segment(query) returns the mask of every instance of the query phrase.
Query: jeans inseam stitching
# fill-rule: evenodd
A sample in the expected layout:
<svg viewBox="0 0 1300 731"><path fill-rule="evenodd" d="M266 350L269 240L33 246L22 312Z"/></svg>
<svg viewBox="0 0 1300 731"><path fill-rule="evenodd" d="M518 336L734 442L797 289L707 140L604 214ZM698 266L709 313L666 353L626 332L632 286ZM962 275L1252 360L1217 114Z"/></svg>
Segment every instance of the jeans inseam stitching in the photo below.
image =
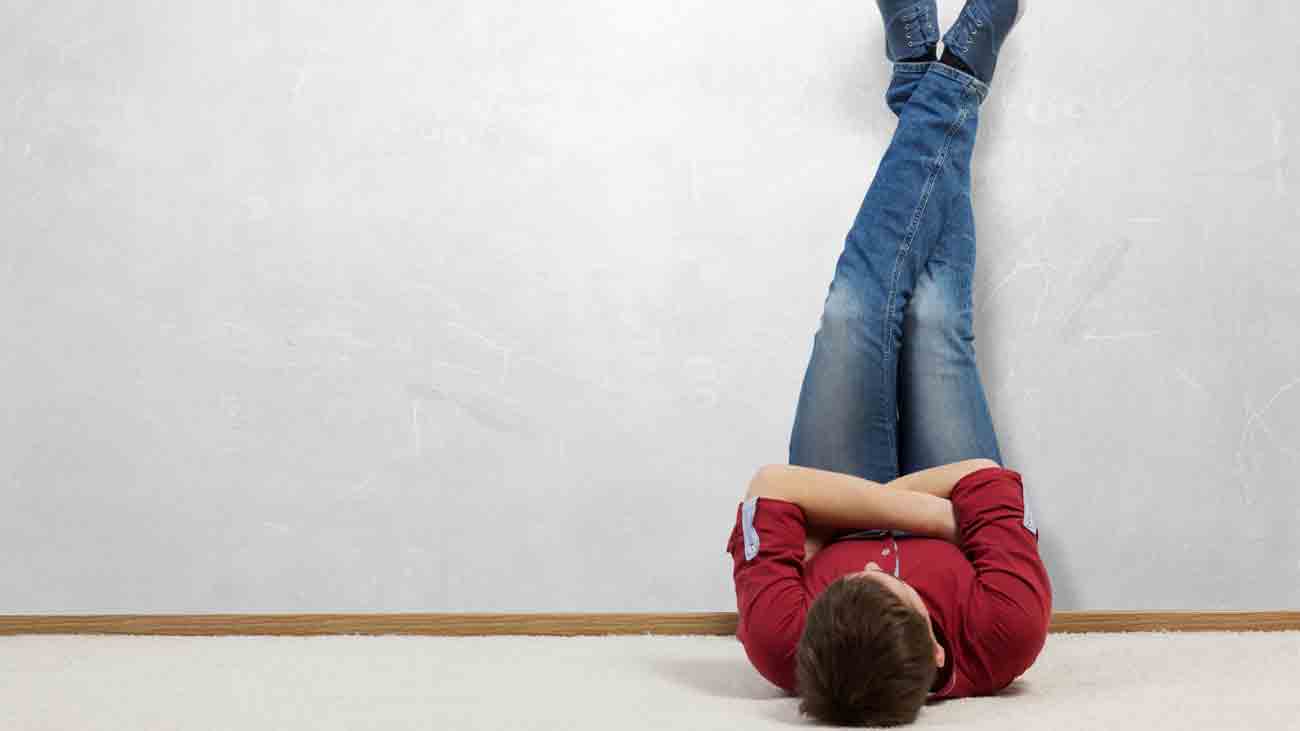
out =
<svg viewBox="0 0 1300 731"><path fill-rule="evenodd" d="M957 117L949 128L938 154L935 165L923 188L921 199L913 213L913 218L904 241L899 249L891 279L890 291L886 301L885 317L883 321L882 348L887 356L892 346L891 332L892 314L897 291L897 281L901 269L900 263L909 251L930 196L947 156L952 140L969 115L970 107L963 104ZM888 358L884 357L882 363L881 411L884 411L884 401L886 397ZM890 450L896 454L897 448L892 429L885 429Z"/></svg>
<svg viewBox="0 0 1300 731"><path fill-rule="evenodd" d="M934 167L923 186L921 199L914 210L905 238L899 248L891 282L891 288L886 315L892 314L893 301L896 294L897 278L900 270L899 263L909 251L928 203L929 198L948 154L952 140L969 115L969 106L962 106L957 117L948 129L936 159ZM888 346L889 340L885 339L883 344Z"/></svg>

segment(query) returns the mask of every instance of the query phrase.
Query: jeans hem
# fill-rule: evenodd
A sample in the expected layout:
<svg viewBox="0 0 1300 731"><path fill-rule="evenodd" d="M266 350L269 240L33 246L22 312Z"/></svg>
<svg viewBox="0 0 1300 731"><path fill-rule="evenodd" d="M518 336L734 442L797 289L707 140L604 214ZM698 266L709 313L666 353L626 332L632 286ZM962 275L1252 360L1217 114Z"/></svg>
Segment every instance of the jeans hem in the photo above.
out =
<svg viewBox="0 0 1300 731"><path fill-rule="evenodd" d="M986 98L989 92L989 85L983 81L954 67L938 62L934 62L930 71L946 76L956 81L965 83L968 90L974 91L982 101Z"/></svg>
<svg viewBox="0 0 1300 731"><path fill-rule="evenodd" d="M927 72L930 66L938 62L932 61L922 61L918 62L893 62L893 70L895 74L922 75Z"/></svg>
<svg viewBox="0 0 1300 731"><path fill-rule="evenodd" d="M938 61L927 61L923 62L895 62L892 69L896 75L920 75L931 72L938 73L951 79L965 84L967 89L977 94L981 101L987 98L989 91L989 85L983 81L958 69Z"/></svg>

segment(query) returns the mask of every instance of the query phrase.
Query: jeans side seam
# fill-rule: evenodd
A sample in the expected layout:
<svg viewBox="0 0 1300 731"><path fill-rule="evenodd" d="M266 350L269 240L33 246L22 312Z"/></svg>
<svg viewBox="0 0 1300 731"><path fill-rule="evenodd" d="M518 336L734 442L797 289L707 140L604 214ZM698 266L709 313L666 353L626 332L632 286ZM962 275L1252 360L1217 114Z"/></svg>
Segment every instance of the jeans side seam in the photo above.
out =
<svg viewBox="0 0 1300 731"><path fill-rule="evenodd" d="M922 192L904 240L900 246L896 257L884 314L882 338L882 386L880 390L881 412L888 411L884 408L888 387L887 369L889 366L889 354L892 348L892 317L897 291L897 284L903 258L909 253L931 195L945 163L952 141L961 127L969 116L970 106L962 105L956 118L950 126L936 157L935 165L922 188ZM887 428L886 433L890 450L897 454L897 445L893 428Z"/></svg>

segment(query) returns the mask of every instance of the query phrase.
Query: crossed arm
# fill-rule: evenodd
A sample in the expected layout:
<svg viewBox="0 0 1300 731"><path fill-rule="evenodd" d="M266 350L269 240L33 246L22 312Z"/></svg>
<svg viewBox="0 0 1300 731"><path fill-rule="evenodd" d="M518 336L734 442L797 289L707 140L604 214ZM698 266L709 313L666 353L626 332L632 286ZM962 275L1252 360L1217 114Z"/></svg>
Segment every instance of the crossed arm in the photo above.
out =
<svg viewBox="0 0 1300 731"><path fill-rule="evenodd" d="M750 483L746 498L763 497L784 500L798 505L807 517L810 554L838 535L859 530L881 528L900 530L957 543L958 539L956 522L949 496L954 485L964 476L978 469L999 466L994 460L980 458L961 461L914 472L884 484L846 474L793 465L765 465L758 470Z"/></svg>

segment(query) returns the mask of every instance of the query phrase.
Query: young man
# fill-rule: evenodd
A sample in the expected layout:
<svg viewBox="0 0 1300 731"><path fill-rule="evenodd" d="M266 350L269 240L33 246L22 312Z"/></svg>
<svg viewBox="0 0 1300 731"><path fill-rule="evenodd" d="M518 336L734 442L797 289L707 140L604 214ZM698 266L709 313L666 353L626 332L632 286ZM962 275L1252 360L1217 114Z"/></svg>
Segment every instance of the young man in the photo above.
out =
<svg viewBox="0 0 1300 731"><path fill-rule="evenodd" d="M938 36L935 0L877 0L885 24L887 56L895 67L885 101L900 120L838 259L800 395L791 438L789 464L760 468L738 510L727 548L732 555L740 621L737 634L756 669L773 683L801 697L801 712L830 723L893 725L912 722L925 700L996 693L1028 668L1044 645L1051 612L1051 584L1037 551L1038 537L1018 472L1004 468L975 360L971 299L976 237L970 197L970 164L981 102L986 98L1001 44L1020 17L1025 0L969 0L943 39L946 52L936 61Z"/></svg>

